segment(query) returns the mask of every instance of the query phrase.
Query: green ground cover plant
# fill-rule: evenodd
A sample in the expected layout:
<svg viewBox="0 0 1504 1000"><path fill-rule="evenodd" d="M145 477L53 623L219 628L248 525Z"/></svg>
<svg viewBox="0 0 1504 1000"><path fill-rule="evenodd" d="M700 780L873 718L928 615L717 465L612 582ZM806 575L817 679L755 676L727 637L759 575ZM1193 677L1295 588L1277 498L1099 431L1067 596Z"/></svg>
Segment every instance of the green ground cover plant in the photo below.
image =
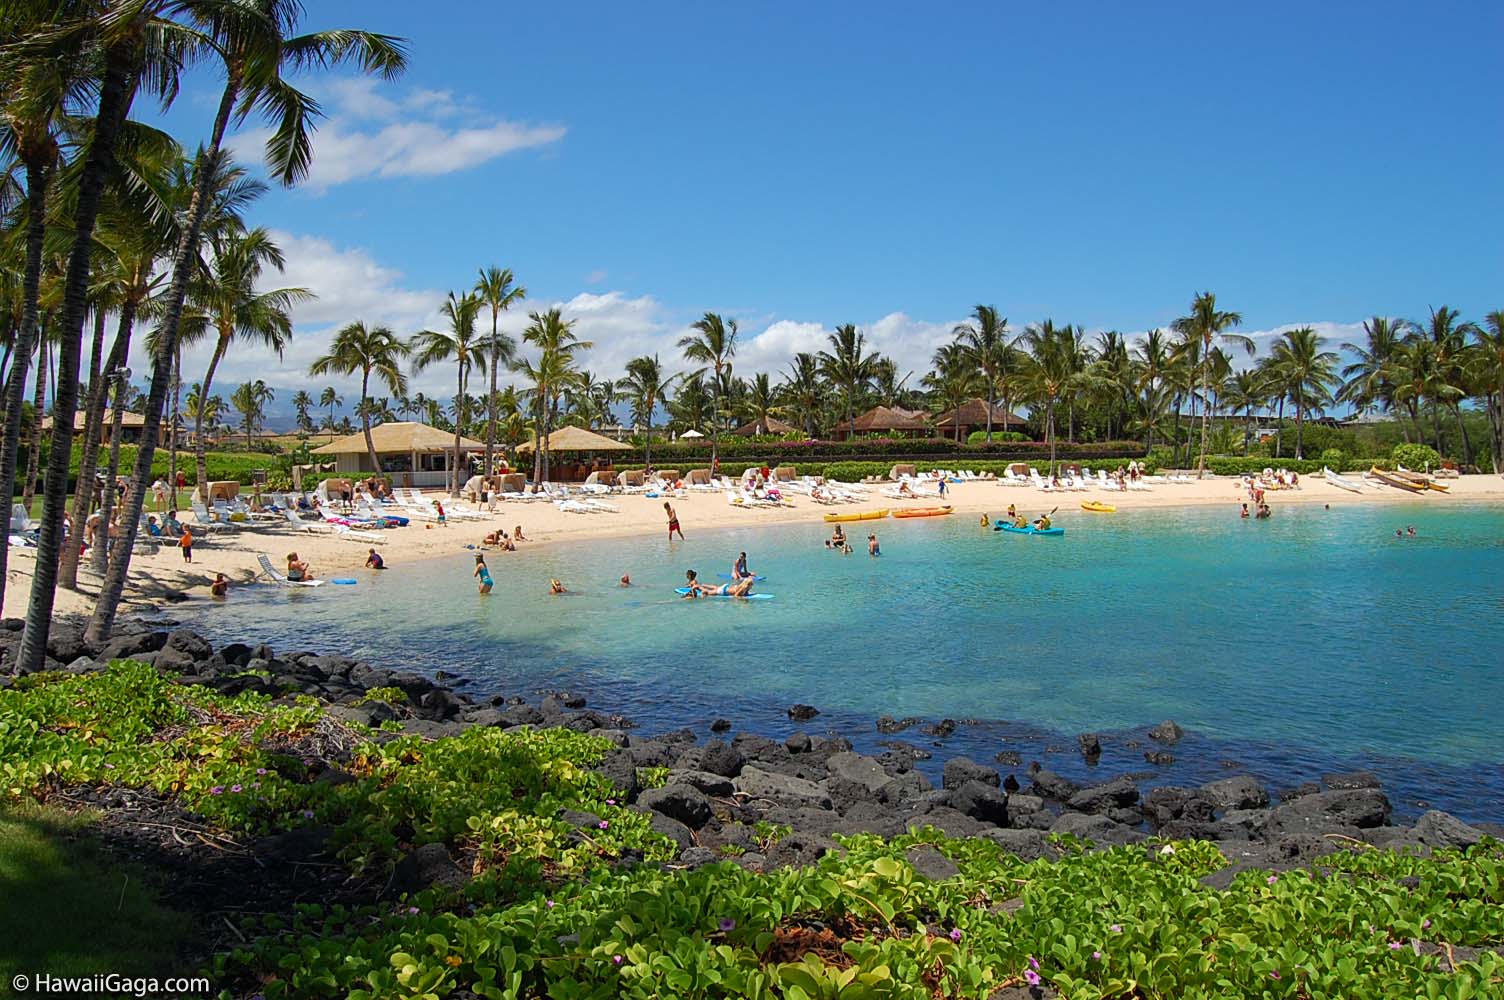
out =
<svg viewBox="0 0 1504 1000"><path fill-rule="evenodd" d="M118 661L101 675L35 675L0 691L0 792L12 814L69 786L104 784L156 789L223 830L249 835L324 825L337 860L356 875L380 875L418 845L443 842L466 866L474 879L364 906L306 906L241 922L243 945L213 958L209 976L232 997L619 997L900 998L985 997L1001 986L1044 985L1069 998L1475 998L1504 992L1504 858L1498 841L1421 858L1355 844L1309 870L1240 872L1220 889L1201 882L1228 863L1212 843L1157 842L1097 852L1066 836L1053 840L1054 857L1026 863L985 838L957 840L923 828L887 842L872 836L840 838L843 850L810 867L758 874L725 859L691 871L672 867L673 848L592 767L610 744L570 731L474 728L430 743L402 735L383 743L330 718L309 698L281 704L256 695L226 697L164 677L145 664ZM323 780L317 749L352 734L337 781ZM950 877L921 876L916 852L944 855L956 868ZM764 852L790 831L759 823L755 843ZM0 839L0 870L15 855Z"/></svg>

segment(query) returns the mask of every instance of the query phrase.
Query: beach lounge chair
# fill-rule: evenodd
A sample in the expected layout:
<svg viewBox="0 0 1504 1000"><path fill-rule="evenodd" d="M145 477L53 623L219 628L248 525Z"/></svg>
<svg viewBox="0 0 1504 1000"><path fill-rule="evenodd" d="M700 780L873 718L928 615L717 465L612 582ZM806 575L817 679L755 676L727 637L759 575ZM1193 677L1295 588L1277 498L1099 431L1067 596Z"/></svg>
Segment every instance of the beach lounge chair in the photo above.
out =
<svg viewBox="0 0 1504 1000"><path fill-rule="evenodd" d="M36 530L37 525L30 520L26 507L19 503L13 504L10 526L10 532L22 534Z"/></svg>
<svg viewBox="0 0 1504 1000"><path fill-rule="evenodd" d="M275 582L283 586L291 586L314 587L322 585L327 581L321 580L291 581L282 573L275 568L266 554L258 554L258 561L262 568L263 572Z"/></svg>
<svg viewBox="0 0 1504 1000"><path fill-rule="evenodd" d="M226 521L219 521L202 502L194 500L191 505L192 510L196 524L200 527L213 530L234 530L235 526Z"/></svg>

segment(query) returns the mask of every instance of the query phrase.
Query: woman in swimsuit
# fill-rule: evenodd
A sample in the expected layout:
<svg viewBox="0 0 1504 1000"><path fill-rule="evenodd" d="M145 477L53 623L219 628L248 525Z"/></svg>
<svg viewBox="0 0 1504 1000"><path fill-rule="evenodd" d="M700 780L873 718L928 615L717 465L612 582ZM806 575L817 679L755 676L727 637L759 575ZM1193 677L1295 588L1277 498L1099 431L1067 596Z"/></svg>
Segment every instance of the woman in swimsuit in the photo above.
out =
<svg viewBox="0 0 1504 1000"><path fill-rule="evenodd" d="M475 556L475 564L472 577L480 579L478 591L480 595L488 595L493 589L493 580L482 554L478 553Z"/></svg>

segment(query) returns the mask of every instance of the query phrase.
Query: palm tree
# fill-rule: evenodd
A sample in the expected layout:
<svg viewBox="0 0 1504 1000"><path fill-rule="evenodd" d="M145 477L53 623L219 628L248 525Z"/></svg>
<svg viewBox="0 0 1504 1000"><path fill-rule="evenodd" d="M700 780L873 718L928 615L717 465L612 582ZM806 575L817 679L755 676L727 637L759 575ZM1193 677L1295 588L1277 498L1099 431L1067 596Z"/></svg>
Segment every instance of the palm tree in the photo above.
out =
<svg viewBox="0 0 1504 1000"><path fill-rule="evenodd" d="M712 434L712 468L718 468L718 445L722 387L724 378L729 372L730 362L735 353L738 326L735 320L726 321L719 314L706 312L702 318L691 326L697 332L681 338L678 343L686 360L706 366L701 371L709 370L712 375L711 383L713 396L710 421Z"/></svg>
<svg viewBox="0 0 1504 1000"><path fill-rule="evenodd" d="M1322 341L1311 327L1301 327L1286 332L1272 347L1270 371L1283 394L1294 401L1296 408L1297 440L1295 458L1303 459L1303 422L1306 411L1312 408L1318 409L1332 400L1330 388L1337 379L1335 368L1338 359L1337 354L1321 350Z"/></svg>
<svg viewBox="0 0 1504 1000"><path fill-rule="evenodd" d="M264 416L265 406L274 396L274 392L262 380L258 379L241 384L232 395L231 400L232 405L242 416L242 425L245 431L247 450L253 450L253 439L255 428Z"/></svg>
<svg viewBox="0 0 1504 1000"><path fill-rule="evenodd" d="M367 327L364 321L358 320L337 331L328 353L316 359L310 367L309 374L315 376L334 374L348 376L360 374L360 414L372 472L379 473L381 469L371 433L371 413L367 404L370 397L370 381L373 374L394 394L406 392L407 380L401 369L401 363L408 353L408 346L386 326Z"/></svg>
<svg viewBox="0 0 1504 1000"><path fill-rule="evenodd" d="M1483 388L1492 433L1491 452L1494 472L1498 473L1504 465L1504 310L1496 310L1486 314L1483 326L1475 329L1476 346L1471 364L1471 373L1478 385Z"/></svg>
<svg viewBox="0 0 1504 1000"><path fill-rule="evenodd" d="M1057 454L1056 414L1059 403L1092 383L1094 377L1079 365L1079 332L1071 326L1055 327L1052 321L1048 319L1039 324L1027 327L1021 338L1030 350L1021 372L1021 380L1027 396L1033 401L1044 405L1046 413L1046 436L1050 446L1050 472L1054 475Z"/></svg>
<svg viewBox="0 0 1504 1000"><path fill-rule="evenodd" d="M817 434L825 400L825 389L821 380L820 363L816 355L800 351L795 356L780 388L789 411L800 423L807 437L814 438Z"/></svg>
<svg viewBox="0 0 1504 1000"><path fill-rule="evenodd" d="M617 387L630 403L633 420L644 428L645 436L644 458L646 466L651 467L651 451L653 416L656 407L667 398L670 388L679 376L665 376L658 356L654 354L636 357L626 363L626 376L617 382Z"/></svg>
<svg viewBox="0 0 1504 1000"><path fill-rule="evenodd" d="M530 323L523 333L523 340L540 350L537 363L526 360L517 363L515 369L534 383L530 393L536 407L542 432L534 447L534 483L548 481L550 456L548 439L554 425L558 401L576 382L575 353L592 347L591 343L578 340L573 331L574 320L564 320L558 307L543 313L533 312L529 314Z"/></svg>
<svg viewBox="0 0 1504 1000"><path fill-rule="evenodd" d="M475 291L485 305L490 308L492 321L491 336L485 348L490 371L490 389L486 398L487 412L483 474L488 477L492 474L494 440L496 432L498 389L498 372L515 361L516 346L514 340L498 330L499 314L525 299L527 293L525 288L515 285L513 271L492 266L480 271Z"/></svg>
<svg viewBox="0 0 1504 1000"><path fill-rule="evenodd" d="M703 371L681 376L678 390L673 398L664 400L670 417L669 427L677 432L697 428L704 425L712 405L712 395L706 384Z"/></svg>
<svg viewBox="0 0 1504 1000"><path fill-rule="evenodd" d="M1142 402L1146 435L1146 451L1152 451L1154 443L1154 430L1163 414L1166 383L1173 364L1170 349L1160 329L1156 328L1149 331L1135 349L1136 387L1143 395Z"/></svg>
<svg viewBox="0 0 1504 1000"><path fill-rule="evenodd" d="M1007 333L1007 319L999 315L995 306L978 304L974 307L973 316L974 322L956 326L953 332L965 345L974 365L979 368L985 381L987 407L986 440L989 445L992 441L994 395L1000 370L1006 367L1010 343ZM1005 399L1005 412L1009 402ZM956 427L959 433L959 419Z"/></svg>
<svg viewBox="0 0 1504 1000"><path fill-rule="evenodd" d="M1234 343L1244 348L1251 357L1254 351L1254 344L1249 338L1229 333L1230 329L1241 324L1242 318L1238 312L1218 310L1215 295L1210 292L1201 292L1194 297L1189 314L1174 320L1171 328L1188 338L1193 338L1199 343L1201 359L1201 384L1203 402L1210 399L1210 360L1212 347L1219 340ZM1201 438L1201 452L1198 461L1198 478L1204 477L1209 430L1209 414L1203 404Z"/></svg>
<svg viewBox="0 0 1504 1000"><path fill-rule="evenodd" d="M1426 328L1415 328L1436 346L1436 361L1445 390L1441 395L1433 398L1433 420L1440 422L1436 409L1447 405L1452 411L1457 425L1462 446L1461 456L1464 466L1473 464L1471 444L1461 412L1461 402L1468 394L1468 337L1479 331L1475 323L1460 322L1460 313L1444 305L1433 310ZM1437 431L1437 449L1441 450L1439 425Z"/></svg>
<svg viewBox="0 0 1504 1000"><path fill-rule="evenodd" d="M300 35L292 35L303 12L300 0L259 0L253 3L206 5L195 27L203 45L221 60L227 77L206 147L201 148L194 171L195 185L173 257L172 276L164 307L134 479L123 516L124 534L105 579L85 636L92 642L104 641L113 627L147 490L190 281L194 277L210 188L233 111L242 122L255 110L274 122L265 146L274 175L287 186L305 177L312 157L311 122L320 112L319 105L282 76L283 70L328 69L352 61L364 72L395 78L405 67L404 43L400 39L361 30L339 29ZM39 647L25 661L40 666L45 649ZM122 84L132 67L121 67ZM136 44L126 52L140 52L144 47Z"/></svg>
<svg viewBox="0 0 1504 1000"><path fill-rule="evenodd" d="M911 408L904 405L914 393L906 388L906 384L914 372L910 371L901 377L898 374L898 363L890 357L879 356L873 363L872 391L879 404L884 406Z"/></svg>
<svg viewBox="0 0 1504 1000"><path fill-rule="evenodd" d="M1224 400L1234 413L1242 411L1246 417L1243 453L1245 457L1249 454L1250 444L1254 434L1254 411L1262 407L1268 400L1267 383L1262 370L1251 368L1236 372L1223 389Z"/></svg>
<svg viewBox="0 0 1504 1000"><path fill-rule="evenodd" d="M313 423L309 412L314 403L313 397L305 390L300 389L293 396L291 401L296 413L296 420L298 428L305 432L313 431Z"/></svg>
<svg viewBox="0 0 1504 1000"><path fill-rule="evenodd" d="M932 359L933 370L924 377L923 381L935 394L935 407L937 412L952 409L957 410L978 391L979 383L985 376L980 375L975 356L968 344L957 342L943 345L937 349ZM955 440L960 442L960 419L955 422Z"/></svg>
<svg viewBox="0 0 1504 1000"><path fill-rule="evenodd" d="M1360 411L1368 412L1376 408L1386 412L1393 404L1393 387L1388 378L1394 353L1407 331L1403 321L1376 316L1363 323L1366 340L1364 344L1342 343L1342 350L1357 357L1356 361L1344 367L1341 372L1343 382L1336 397L1338 401L1350 402Z"/></svg>
<svg viewBox="0 0 1504 1000"><path fill-rule="evenodd" d="M216 426L226 410L224 400L218 396L206 396L200 383L193 383L189 388L184 404L188 413L196 422L206 426Z"/></svg>
<svg viewBox="0 0 1504 1000"><path fill-rule="evenodd" d="M746 390L739 402L740 413L754 424L754 433L763 435L770 434L770 421L780 410L778 393L772 385L768 374L760 371L746 386Z"/></svg>
<svg viewBox="0 0 1504 1000"><path fill-rule="evenodd" d="M329 413L325 427L333 430L336 424L335 408L342 405L344 401L333 386L326 386L321 392L319 400L319 407L328 407Z"/></svg>
<svg viewBox="0 0 1504 1000"><path fill-rule="evenodd" d="M822 375L842 390L844 411L848 425L848 437L854 434L854 404L859 391L872 379L875 356L866 353L864 336L853 323L839 326L827 338L831 350L821 352L818 356Z"/></svg>
<svg viewBox="0 0 1504 1000"><path fill-rule="evenodd" d="M205 272L193 290L195 302L207 315L207 327L217 338L202 384L204 394L210 393L215 372L235 340L248 340L275 351L280 358L292 333L291 307L315 297L309 290L297 287L257 290L267 265L281 272L286 259L266 229L258 227L247 232L229 231L214 240ZM197 482L202 490L208 479L203 423L195 423L195 453Z"/></svg>
<svg viewBox="0 0 1504 1000"><path fill-rule="evenodd" d="M451 497L458 498L463 480L460 474L461 430L465 416L464 407L470 370L476 367L485 372L485 355L476 334L476 319L482 301L472 294L457 296L452 290L440 311L449 322L449 329L441 331L424 330L415 335L409 345L415 374L436 363L454 360L457 372L457 386L456 401L458 409L454 428L453 473L449 486Z"/></svg>

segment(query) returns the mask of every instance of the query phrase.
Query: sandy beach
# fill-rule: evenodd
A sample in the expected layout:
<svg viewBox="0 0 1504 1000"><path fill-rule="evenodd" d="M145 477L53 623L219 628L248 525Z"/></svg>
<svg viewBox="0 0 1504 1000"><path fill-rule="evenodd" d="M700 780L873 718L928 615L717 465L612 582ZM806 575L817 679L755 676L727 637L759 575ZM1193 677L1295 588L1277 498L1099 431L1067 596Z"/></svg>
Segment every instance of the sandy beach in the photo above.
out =
<svg viewBox="0 0 1504 1000"><path fill-rule="evenodd" d="M178 549L164 546L155 553L136 553L124 613L152 610L169 594L205 595L215 573L224 572L236 585L252 582L260 572L258 555L266 554L279 569L293 550L322 578L363 573L369 545L324 530L300 531L282 527L214 530L196 535L193 564L184 564ZM452 520L444 527L421 521L381 532L385 541L375 546L393 571L413 561L453 555L498 526L510 533L520 524L527 540L519 544L519 555L536 546L636 535L659 540L665 531L664 499L638 495L614 495L608 498L619 513L570 514L545 501L504 502L482 520ZM1131 517L1134 512L1184 506L1227 506L1231 518L1246 496L1240 479L1226 477L1182 483L1154 483L1150 490L1124 492L1099 488L1055 494L988 480L949 485L946 500L957 517L1001 514L1010 503L1031 518L1058 505L1057 522L1065 524L1089 516L1080 511L1081 501L1096 500L1117 506L1117 517ZM746 508L730 505L722 492L691 492L671 499L686 533L761 525L821 522L826 513L935 505L936 499L898 500L881 495L882 486L872 486L866 503L829 506L795 495L791 506ZM1419 496L1393 489L1349 493L1316 477L1302 478L1300 488L1267 493L1266 499L1276 513L1287 504L1425 504L1440 508L1459 503L1504 500L1504 476L1473 475L1450 481L1448 493L1432 492ZM6 592L6 615L23 615L30 588L34 550L13 548ZM55 611L62 615L90 613L99 578L81 568L79 591L59 590ZM904 521L891 519L872 524L880 532L903 532ZM514 558L514 553L495 551L492 561Z"/></svg>

